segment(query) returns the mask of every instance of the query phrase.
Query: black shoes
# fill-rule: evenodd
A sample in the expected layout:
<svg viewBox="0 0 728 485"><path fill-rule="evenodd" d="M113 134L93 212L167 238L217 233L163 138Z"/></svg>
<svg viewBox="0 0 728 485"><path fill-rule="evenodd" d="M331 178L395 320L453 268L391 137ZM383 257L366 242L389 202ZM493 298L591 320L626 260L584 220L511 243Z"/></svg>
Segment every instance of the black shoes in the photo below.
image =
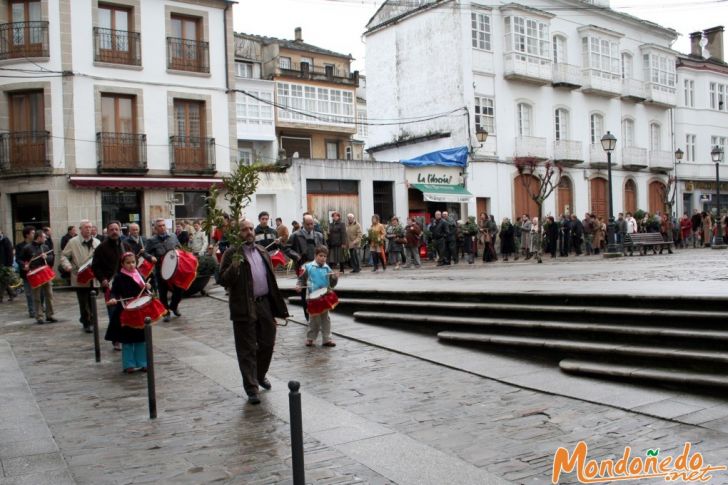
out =
<svg viewBox="0 0 728 485"><path fill-rule="evenodd" d="M52 317L48 317L47 319L46 317L46 322L51 323L56 323L60 320L58 320Z"/></svg>
<svg viewBox="0 0 728 485"><path fill-rule="evenodd" d="M270 382L267 378L264 378L263 380L259 382L260 387L261 387L266 390L271 390L272 386Z"/></svg>
<svg viewBox="0 0 728 485"><path fill-rule="evenodd" d="M178 309L173 309L172 312L173 312L175 316L180 317L181 315L181 314Z"/></svg>
<svg viewBox="0 0 728 485"><path fill-rule="evenodd" d="M257 405L261 403L261 401L258 395L256 394L250 394L252 395L248 395L248 403L252 405Z"/></svg>
<svg viewBox="0 0 728 485"><path fill-rule="evenodd" d="M89 325L85 325L83 328L84 332L87 333L93 333L93 330L91 326Z"/></svg>

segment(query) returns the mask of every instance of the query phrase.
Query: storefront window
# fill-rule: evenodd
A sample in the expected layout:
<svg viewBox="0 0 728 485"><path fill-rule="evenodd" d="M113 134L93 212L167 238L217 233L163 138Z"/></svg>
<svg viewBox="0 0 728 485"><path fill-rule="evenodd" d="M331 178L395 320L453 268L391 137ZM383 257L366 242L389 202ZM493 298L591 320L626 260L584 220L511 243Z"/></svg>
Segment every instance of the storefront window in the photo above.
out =
<svg viewBox="0 0 728 485"><path fill-rule="evenodd" d="M21 193L11 194L11 199L13 215L13 230L15 244L23 240L22 231L24 226L28 225L36 227L38 229L50 225L48 192L33 192L31 193ZM6 234L11 233L8 230Z"/></svg>
<svg viewBox="0 0 728 485"><path fill-rule="evenodd" d="M175 218L178 220L182 219L189 220L203 220L206 216L205 197L207 196L207 192L178 192L177 195L176 200L183 203L175 206Z"/></svg>
<svg viewBox="0 0 728 485"><path fill-rule="evenodd" d="M142 193L138 191L105 191L101 192L102 204L102 227L106 227L109 222L115 220L120 221L123 227L133 222L141 226L142 206Z"/></svg>

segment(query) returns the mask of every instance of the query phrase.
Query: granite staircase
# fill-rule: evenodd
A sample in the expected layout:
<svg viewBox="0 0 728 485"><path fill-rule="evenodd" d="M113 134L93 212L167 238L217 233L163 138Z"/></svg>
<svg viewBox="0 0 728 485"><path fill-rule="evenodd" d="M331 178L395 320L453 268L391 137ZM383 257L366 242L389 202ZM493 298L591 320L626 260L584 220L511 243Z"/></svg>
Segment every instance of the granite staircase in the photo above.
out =
<svg viewBox="0 0 728 485"><path fill-rule="evenodd" d="M521 358L551 359L563 372L615 379L649 382L665 386L727 392L728 386L728 298L667 296L589 295L530 293L500 293L412 292L337 290L340 300L337 312L351 313L356 321L369 324L393 326L431 334L444 344L465 346L489 352L515 353ZM292 297L289 302L300 305L300 298Z"/></svg>

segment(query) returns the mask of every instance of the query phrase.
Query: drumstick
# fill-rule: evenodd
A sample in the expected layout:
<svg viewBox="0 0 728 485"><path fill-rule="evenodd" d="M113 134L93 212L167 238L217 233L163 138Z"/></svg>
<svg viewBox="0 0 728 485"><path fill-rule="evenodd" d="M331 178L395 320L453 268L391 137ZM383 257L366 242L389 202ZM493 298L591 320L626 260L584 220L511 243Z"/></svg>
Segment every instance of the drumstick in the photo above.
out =
<svg viewBox="0 0 728 485"><path fill-rule="evenodd" d="M273 242L264 248L266 250L270 247L278 243L275 241Z"/></svg>
<svg viewBox="0 0 728 485"><path fill-rule="evenodd" d="M42 256L54 252L53 250L49 250L49 251L44 252L30 259L28 262L31 262L37 259L42 258Z"/></svg>

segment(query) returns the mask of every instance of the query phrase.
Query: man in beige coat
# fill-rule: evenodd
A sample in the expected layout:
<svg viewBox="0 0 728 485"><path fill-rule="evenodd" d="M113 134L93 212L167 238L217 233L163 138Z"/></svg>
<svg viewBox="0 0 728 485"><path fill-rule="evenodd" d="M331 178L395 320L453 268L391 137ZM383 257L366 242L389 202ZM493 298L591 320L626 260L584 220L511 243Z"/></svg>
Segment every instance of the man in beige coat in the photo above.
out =
<svg viewBox="0 0 728 485"><path fill-rule="evenodd" d="M356 220L353 214L349 213L347 216L347 225L346 229L350 259L350 263L352 267L352 272L356 273L360 272L359 250L361 246L361 241L363 233L361 226Z"/></svg>
<svg viewBox="0 0 728 485"><path fill-rule="evenodd" d="M91 236L92 225L90 221L86 220L82 220L79 226L80 230L80 234L69 240L62 253L60 264L66 271L71 273L71 285L76 288L77 297L80 311L80 316L79 320L87 334L92 332L91 321L92 317L91 310L90 292L91 282L84 284L79 284L77 278L79 269L83 264L92 259L94 251L99 245L101 241Z"/></svg>

